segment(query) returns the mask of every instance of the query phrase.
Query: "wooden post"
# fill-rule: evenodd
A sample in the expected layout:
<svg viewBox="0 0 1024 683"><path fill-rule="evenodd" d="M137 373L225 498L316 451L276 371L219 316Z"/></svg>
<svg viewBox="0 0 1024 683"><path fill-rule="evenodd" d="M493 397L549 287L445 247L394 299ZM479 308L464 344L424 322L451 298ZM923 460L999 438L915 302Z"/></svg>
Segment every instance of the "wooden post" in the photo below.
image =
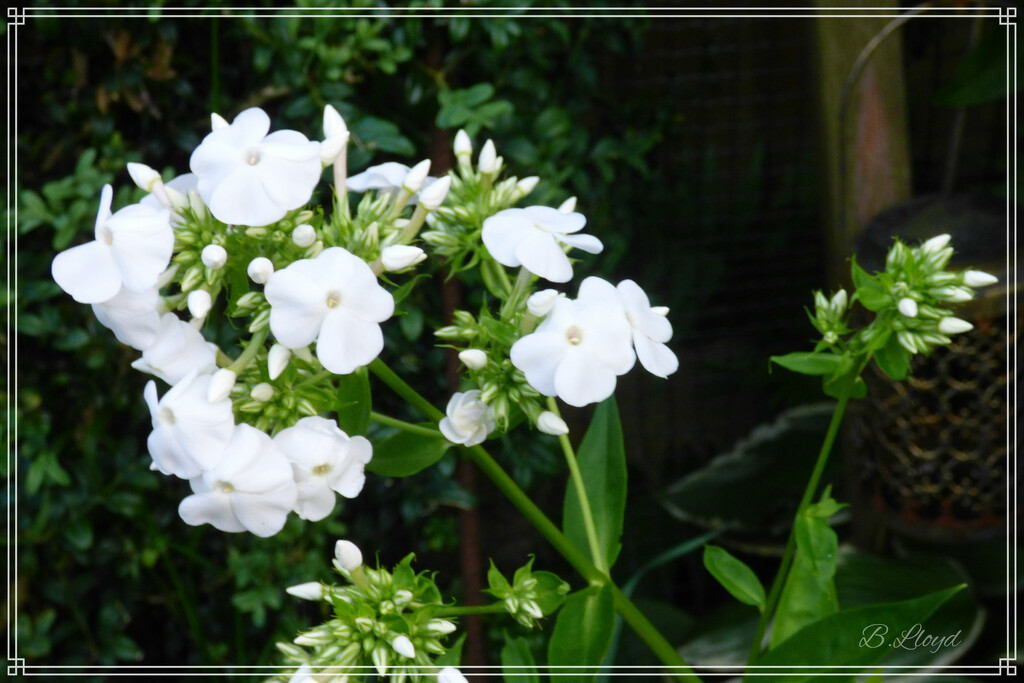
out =
<svg viewBox="0 0 1024 683"><path fill-rule="evenodd" d="M815 20L820 123L823 144L825 221L828 274L830 287L849 282L847 261L853 252L855 239L865 225L881 211L909 197L911 192L910 159L900 34L898 29L883 40L867 59L846 103L844 117L842 107L844 86L861 52L895 19L891 16L849 18L831 16L823 0L816 0L822 14ZM864 0L846 4L869 7Z"/></svg>

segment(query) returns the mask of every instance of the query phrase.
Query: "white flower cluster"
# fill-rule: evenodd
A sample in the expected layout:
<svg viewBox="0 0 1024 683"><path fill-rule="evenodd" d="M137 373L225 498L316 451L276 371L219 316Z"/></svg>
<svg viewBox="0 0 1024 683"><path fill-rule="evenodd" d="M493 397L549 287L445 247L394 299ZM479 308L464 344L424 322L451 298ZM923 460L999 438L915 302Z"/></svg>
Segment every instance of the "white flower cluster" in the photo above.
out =
<svg viewBox="0 0 1024 683"><path fill-rule="evenodd" d="M321 520L333 510L337 493L352 499L361 491L373 449L366 437L346 435L332 420L310 414L272 436L246 423L236 423L231 393L241 368L217 358L225 356L199 332L217 295L200 282L182 282L179 297L161 296L160 290L181 276L178 263L172 264L176 239L185 237L187 213L195 223L210 214L221 223L223 243L203 244L199 261L208 275L224 269L231 257L224 245L237 225L259 230L309 202L325 164L343 164L347 130L332 106L325 110L325 142L310 141L299 132L285 130L269 133L270 119L260 108L243 111L230 124L214 114L212 130L191 156L191 173L164 184L157 172L140 164L128 164L133 181L150 194L139 203L111 212L113 188L104 186L92 241L56 255L52 265L53 279L78 302L91 304L99 321L113 331L118 340L143 353L132 365L171 386L161 399L154 381L146 383L144 395L152 416L153 431L147 440L154 470L188 480L193 492L178 507L182 520L193 525L207 523L227 532L249 531L262 537L277 533L293 511L306 520ZM270 351L267 370L272 381L282 373L292 352L299 353L315 341L319 362L332 373L347 374L375 359L384 346L379 324L391 317L395 306L391 294L380 286L370 265L342 247L322 248L277 270L267 257L254 258L245 268L254 282L265 285L263 293L269 305L269 328L278 342ZM302 224L293 229L291 238L298 247L314 247L318 237L312 225ZM252 400L269 401L275 389L263 382L251 389ZM193 318L186 323L173 310L185 308Z"/></svg>

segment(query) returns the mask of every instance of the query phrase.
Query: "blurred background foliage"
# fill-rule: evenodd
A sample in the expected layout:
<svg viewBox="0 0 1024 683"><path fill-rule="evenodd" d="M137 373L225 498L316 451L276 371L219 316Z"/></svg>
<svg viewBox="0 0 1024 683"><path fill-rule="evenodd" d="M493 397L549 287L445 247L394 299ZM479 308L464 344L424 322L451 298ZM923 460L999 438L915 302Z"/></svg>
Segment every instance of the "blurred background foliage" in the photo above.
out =
<svg viewBox="0 0 1024 683"><path fill-rule="evenodd" d="M319 608L284 596L284 586L330 577L328 561L336 537L350 538L386 565L416 551L418 568L436 569L447 596L461 596L457 511L481 500L482 551L507 573L537 552L537 567L573 576L518 516L483 488L475 495L458 484L453 454L416 476L397 481L370 476L359 499L339 502L330 520L312 525L293 517L283 532L268 540L185 526L175 512L188 484L149 471L145 444L151 421L140 394L147 378L128 367L134 356L48 276L54 253L90 238L101 185L114 183L117 207L138 199L124 166L130 160L183 174L215 111L229 119L250 105L267 109L275 129L292 128L319 138L323 105L336 105L353 133L349 156L351 173L381 161L433 158L435 173L448 165L454 130L465 127L479 145L493 137L510 173L543 179L529 201L556 205L573 194L606 251L587 263L587 273L639 280L656 303L670 306L681 370L668 384L634 373L619 384L632 482L621 571L645 575L636 594L656 620L681 639L721 599L695 556L669 563L666 534L683 543L710 527L722 533L722 496L686 496L686 489L708 492L708 477L737 476L754 492L764 471L731 445L787 408L820 400L816 384L767 372L767 356L802 348L811 332L800 314L812 288L826 287L812 81L808 77L809 24L794 21L786 32L758 19L569 18L528 16L515 9L485 18L367 16L233 16L229 9L190 19L153 9L148 17L30 18L18 31L18 230L16 315L17 391L7 402L18 414L18 635L22 655L49 664L249 664L273 662L272 645L320 619ZM431 286L418 288L399 324L390 327L385 358L438 406L447 401L444 354L433 348L428 326L440 324L443 274L435 273ZM564 483L561 460L546 441L515 436L493 444L492 451L540 505L558 519ZM951 39L907 27L909 71L934 67L912 102L929 102L963 57L926 49ZM968 129L964 185L992 186L1002 174L999 143L979 126ZM794 469L790 444L812 444L822 422L814 406L781 435L771 462ZM771 556L750 538L785 534L783 504L748 537L739 530L734 548ZM944 127L934 104L915 109L914 136ZM720 453L733 457L696 472L662 497L666 484L689 475ZM619 662L643 662L627 632ZM466 6L529 8L535 3L481 0ZM401 407L381 390L379 410L400 416ZM923 151L915 161L926 179L935 161ZM582 411L567 415L579 434L588 416ZM498 627L488 634L496 653L504 637ZM337 2L299 2L301 8L330 8ZM933 150L936 141L924 136L915 149ZM771 557L752 562L758 571L772 567ZM380 3L359 0L352 7L378 8Z"/></svg>

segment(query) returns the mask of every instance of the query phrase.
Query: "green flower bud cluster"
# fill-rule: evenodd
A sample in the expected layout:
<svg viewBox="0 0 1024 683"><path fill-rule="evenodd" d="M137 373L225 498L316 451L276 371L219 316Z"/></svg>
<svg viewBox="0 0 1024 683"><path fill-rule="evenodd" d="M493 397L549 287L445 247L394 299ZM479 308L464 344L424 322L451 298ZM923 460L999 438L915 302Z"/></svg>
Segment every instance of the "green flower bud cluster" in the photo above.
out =
<svg viewBox="0 0 1024 683"><path fill-rule="evenodd" d="M321 586L321 597L333 605L334 617L325 623L301 634L290 643L277 643L287 662L315 677L317 673L343 678L348 673L358 677L362 672L358 667L373 667L381 677L386 677L393 683L424 680L437 677L432 658L447 652L443 640L457 628L453 622L432 615L444 604L431 574L427 572L415 573L411 566L414 556L409 554L391 571L379 567L374 570L362 565L348 571L335 565L336 570L352 583L346 586ZM290 672L273 680L289 681Z"/></svg>
<svg viewBox="0 0 1024 683"><path fill-rule="evenodd" d="M504 606L509 615L528 630L539 627L539 620L551 614L559 608L569 591L569 585L553 573L544 571L532 572L533 556L529 562L515 572L512 582L508 582L492 562L488 574L489 589L483 590L499 600Z"/></svg>
<svg viewBox="0 0 1024 683"><path fill-rule="evenodd" d="M850 330L846 324L846 319L848 304L848 297L845 290L841 289L827 299L822 291L814 291L815 309L815 315L811 318L811 322L822 335L822 340L828 345L836 345L840 338L848 334Z"/></svg>

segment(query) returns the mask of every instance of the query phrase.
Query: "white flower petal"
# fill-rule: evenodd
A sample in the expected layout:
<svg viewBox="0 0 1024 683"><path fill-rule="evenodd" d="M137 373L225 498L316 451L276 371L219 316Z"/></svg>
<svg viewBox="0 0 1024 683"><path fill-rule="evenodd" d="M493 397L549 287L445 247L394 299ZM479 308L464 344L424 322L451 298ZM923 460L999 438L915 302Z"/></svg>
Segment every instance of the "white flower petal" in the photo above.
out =
<svg viewBox="0 0 1024 683"><path fill-rule="evenodd" d="M383 349L383 335L379 325L372 322L367 322L349 313L346 309L338 308L329 313L323 321L317 343L317 357L325 368L336 374L349 374L356 369L372 362Z"/></svg>
<svg viewBox="0 0 1024 683"><path fill-rule="evenodd" d="M118 341L139 350L143 350L153 345L157 339L160 327L160 315L158 311L160 300L156 287L139 293L123 287L119 293L108 301L98 304L93 304L92 308L99 322L113 331Z"/></svg>
<svg viewBox="0 0 1024 683"><path fill-rule="evenodd" d="M538 276L557 283L568 282L572 277L573 272L569 259L552 234L533 229L525 238L521 239L515 250L516 259L528 270Z"/></svg>
<svg viewBox="0 0 1024 683"><path fill-rule="evenodd" d="M326 303L327 293L324 288L295 269L293 265L274 273L266 284L264 293L271 306L270 327L275 337L281 345L291 349L301 348L310 344L316 339L323 321L329 310Z"/></svg>
<svg viewBox="0 0 1024 683"><path fill-rule="evenodd" d="M232 495L232 509L240 524L248 531L259 537L269 537L279 532L283 527L295 503L296 497L295 485L292 481L290 486L285 485L273 490L256 493L240 492Z"/></svg>
<svg viewBox="0 0 1024 683"><path fill-rule="evenodd" d="M208 492L188 496L180 503L178 511L180 516L185 523L194 526L209 524L222 531L235 533L245 531L245 526L240 522L232 509L228 494L220 492Z"/></svg>
<svg viewBox="0 0 1024 683"><path fill-rule="evenodd" d="M543 395L556 396L554 376L568 348L563 335L535 332L516 341L511 348L510 355L513 365L523 371L528 383Z"/></svg>
<svg viewBox="0 0 1024 683"><path fill-rule="evenodd" d="M555 373L554 383L558 397L570 405L579 407L602 401L613 394L616 384L616 375L612 371L591 362L586 353L577 350L568 352Z"/></svg>
<svg viewBox="0 0 1024 683"><path fill-rule="evenodd" d="M69 249L58 254L52 262L51 271L53 278L61 288L79 302L89 304L106 302L117 295L122 285L120 271L109 246L96 241L92 241Z"/></svg>
<svg viewBox="0 0 1024 683"><path fill-rule="evenodd" d="M591 235L585 234L576 235L572 234L561 234L556 237L559 241L571 247L579 249L588 253L595 254L601 253L603 249L603 243L596 237Z"/></svg>
<svg viewBox="0 0 1024 683"><path fill-rule="evenodd" d="M659 377L666 378L678 370L678 360L674 353L664 344L653 341L642 333L634 333L633 340L637 357L643 367L651 373Z"/></svg>

